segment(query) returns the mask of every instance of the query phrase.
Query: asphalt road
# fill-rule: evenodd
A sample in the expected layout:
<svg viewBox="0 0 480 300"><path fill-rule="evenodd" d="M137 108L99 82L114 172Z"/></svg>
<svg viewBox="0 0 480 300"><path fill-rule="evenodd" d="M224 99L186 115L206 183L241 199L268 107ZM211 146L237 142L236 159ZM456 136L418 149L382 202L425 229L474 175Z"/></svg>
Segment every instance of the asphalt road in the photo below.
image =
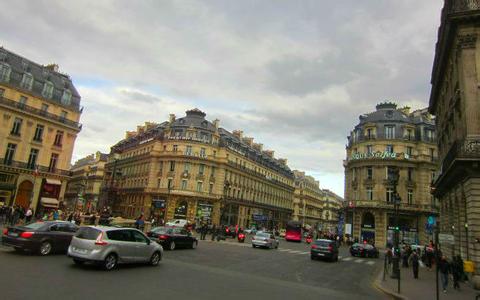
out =
<svg viewBox="0 0 480 300"><path fill-rule="evenodd" d="M156 297L164 299L284 299L389 299L373 288L372 282L381 267L382 259L368 259L350 258L345 247L340 250L341 259L336 263L310 260L308 245L282 241L278 250L260 249L253 249L250 244L240 244L229 240L225 242L201 241L198 248L194 250L184 250L166 251L160 266L154 267L141 265L121 266L112 272L106 272L93 266L77 266L64 255L54 255L46 257L16 253L8 248L0 247L0 294L2 299L124 299L152 299Z"/></svg>

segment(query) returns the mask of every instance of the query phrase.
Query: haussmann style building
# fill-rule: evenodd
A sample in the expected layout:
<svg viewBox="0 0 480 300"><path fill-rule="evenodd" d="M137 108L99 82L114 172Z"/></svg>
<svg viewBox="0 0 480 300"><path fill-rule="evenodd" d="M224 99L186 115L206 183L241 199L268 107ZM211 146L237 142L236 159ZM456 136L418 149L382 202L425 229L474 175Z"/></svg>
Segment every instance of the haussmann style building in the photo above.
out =
<svg viewBox="0 0 480 300"><path fill-rule="evenodd" d="M285 159L275 159L273 151L263 149L262 144L254 143L253 138L244 136L242 131L230 132L220 127L218 119L211 122L205 119L206 114L198 109L186 111L186 116L179 118L172 114L169 120L160 124L147 123L143 126L138 126L136 131L127 133L126 137L111 148L111 153L106 168L102 205L112 206L114 215L119 215L130 218L136 217L143 213L147 218L154 217L158 220L186 219L190 222L209 221L215 224L238 224L242 227L259 226L282 228L291 219L294 190L294 176Z"/></svg>
<svg viewBox="0 0 480 300"><path fill-rule="evenodd" d="M426 229L427 219L431 216L436 216L437 212L434 200L430 193L431 183L437 171L437 150L435 134L435 121L426 109L410 112L409 107L397 108L397 104L385 102L377 105L375 111L360 116L360 121L349 134L344 164L345 170L345 197L348 204L345 233L361 241L366 240L372 242L381 247L392 244L396 222L393 200L394 187L393 182L393 173L395 169L399 169L399 176L397 191L402 200L399 206L399 218L400 242L425 244L432 238L431 233Z"/></svg>
<svg viewBox="0 0 480 300"><path fill-rule="evenodd" d="M320 183L311 176L306 175L304 171L294 170L295 182L295 194L293 204L293 213L292 220L299 221L306 227L312 227L318 230L322 220L322 213L325 199L325 195L320 188Z"/></svg>
<svg viewBox="0 0 480 300"><path fill-rule="evenodd" d="M81 211L96 211L100 209L98 206L102 184L103 182L105 165L109 155L98 151L94 154L91 154L76 161L70 169L71 177L68 181L64 199L65 197L65 206L73 210L77 209Z"/></svg>
<svg viewBox="0 0 480 300"><path fill-rule="evenodd" d="M80 106L80 97L69 76L58 72L58 65L40 65L26 58L0 47L0 205L19 205L26 209L31 206L36 212L40 212L47 208L56 208L61 206L69 174L69 167L76 138L81 129L79 121L82 110Z"/></svg>
<svg viewBox="0 0 480 300"><path fill-rule="evenodd" d="M475 275L480 271L480 90L480 1L452 0L444 2L441 19L431 80L432 86L430 98L429 111L436 116L436 123L438 135L439 158L441 168L434 185L434 194L440 204L440 217L438 225L441 236L453 236L453 238L439 241L442 250L449 258L453 255L459 255L465 260L472 260L476 265ZM476 275L477 288L479 281Z"/></svg>

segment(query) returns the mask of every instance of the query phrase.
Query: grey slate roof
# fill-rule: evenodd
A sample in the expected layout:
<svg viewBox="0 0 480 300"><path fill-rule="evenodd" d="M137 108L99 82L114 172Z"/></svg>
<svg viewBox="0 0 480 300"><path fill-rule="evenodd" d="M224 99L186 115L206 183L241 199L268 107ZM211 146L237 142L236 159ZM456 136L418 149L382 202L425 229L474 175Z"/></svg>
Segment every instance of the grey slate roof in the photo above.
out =
<svg viewBox="0 0 480 300"><path fill-rule="evenodd" d="M34 82L31 90L26 91L27 93L31 93L43 99L42 93L45 81L49 81L54 85L54 89L52 99L46 99L46 100L55 102L57 104L61 105L61 98L65 89L69 89L72 94L72 98L70 108L79 110L80 106L80 96L69 76L52 70L44 66L27 59L0 46L0 62L8 64L11 68L10 81L5 84L11 85L21 90L25 90L20 84L24 73L27 72L33 76Z"/></svg>

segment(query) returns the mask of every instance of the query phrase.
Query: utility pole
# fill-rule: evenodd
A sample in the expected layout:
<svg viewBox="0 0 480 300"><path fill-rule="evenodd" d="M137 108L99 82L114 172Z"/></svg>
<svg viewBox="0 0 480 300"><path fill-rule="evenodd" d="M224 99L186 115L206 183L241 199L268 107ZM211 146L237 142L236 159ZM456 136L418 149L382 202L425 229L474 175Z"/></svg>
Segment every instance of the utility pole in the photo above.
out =
<svg viewBox="0 0 480 300"><path fill-rule="evenodd" d="M401 199L397 192L397 187L399 179L399 169L394 167L391 177L391 182L393 186L393 190L392 199L394 203L395 217L394 245L395 254L393 258L393 270L391 278L397 278L397 292L400 293L400 272L399 261L400 257L399 240L399 206Z"/></svg>
<svg viewBox="0 0 480 300"><path fill-rule="evenodd" d="M436 275L436 300L439 300L439 269L438 265L439 261L438 253L439 233L440 222L438 221L437 220L435 227L435 247L434 245L435 251L435 255Z"/></svg>

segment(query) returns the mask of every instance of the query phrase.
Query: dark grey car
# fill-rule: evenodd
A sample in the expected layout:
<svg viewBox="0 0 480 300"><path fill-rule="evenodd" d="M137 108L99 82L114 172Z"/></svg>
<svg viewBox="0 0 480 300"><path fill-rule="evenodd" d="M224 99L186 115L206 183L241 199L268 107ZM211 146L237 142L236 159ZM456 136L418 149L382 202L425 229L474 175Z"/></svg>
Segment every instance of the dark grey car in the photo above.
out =
<svg viewBox="0 0 480 300"><path fill-rule="evenodd" d="M331 261L338 261L338 249L336 241L332 240L322 239L318 239L313 242L311 248L311 258L312 260L319 259L327 259Z"/></svg>

